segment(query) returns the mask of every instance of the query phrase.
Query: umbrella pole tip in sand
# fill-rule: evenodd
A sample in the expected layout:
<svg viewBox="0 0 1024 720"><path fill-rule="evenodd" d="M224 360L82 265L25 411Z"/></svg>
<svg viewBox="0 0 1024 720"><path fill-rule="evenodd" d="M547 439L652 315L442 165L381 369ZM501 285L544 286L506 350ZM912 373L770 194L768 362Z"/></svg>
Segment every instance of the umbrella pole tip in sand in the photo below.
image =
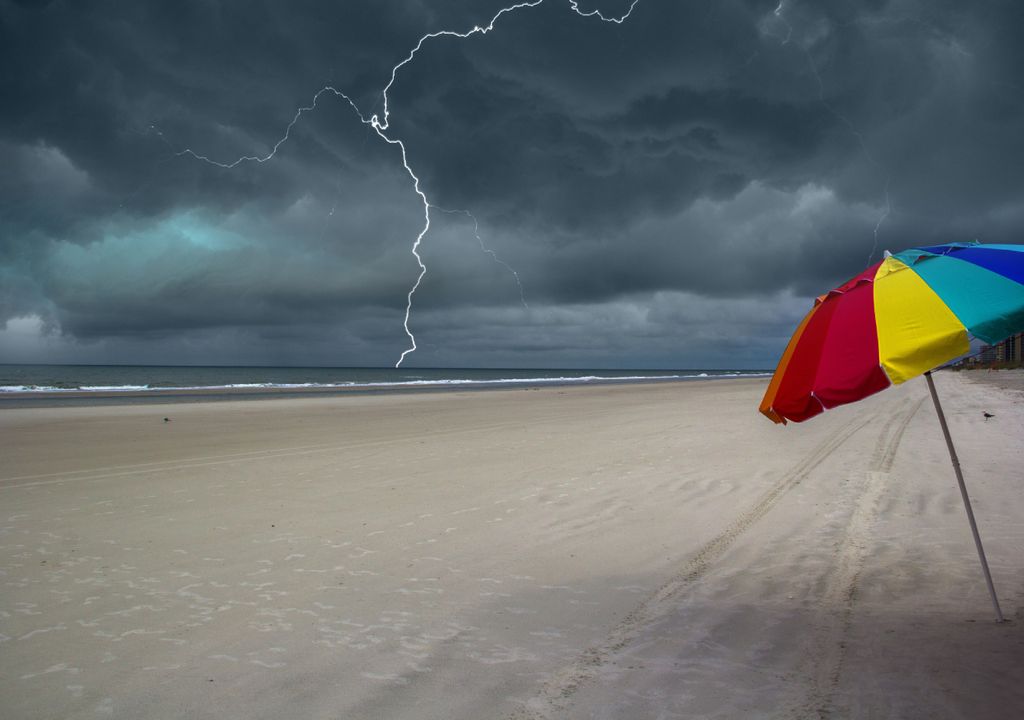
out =
<svg viewBox="0 0 1024 720"><path fill-rule="evenodd" d="M931 371L924 373L945 439L958 483L983 571L995 612L997 623L1002 623L1004 620L994 587L986 557L969 498L958 458L935 387Z"/></svg>

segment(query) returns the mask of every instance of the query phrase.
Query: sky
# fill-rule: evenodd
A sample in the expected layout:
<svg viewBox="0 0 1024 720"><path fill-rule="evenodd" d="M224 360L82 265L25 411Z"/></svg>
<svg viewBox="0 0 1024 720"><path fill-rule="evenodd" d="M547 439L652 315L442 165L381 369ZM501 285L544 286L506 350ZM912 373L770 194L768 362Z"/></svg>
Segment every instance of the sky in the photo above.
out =
<svg viewBox="0 0 1024 720"><path fill-rule="evenodd" d="M878 261L885 250L956 241L1024 242L1024 214L1024 4L1016 1L874 0L819 2L788 0L545 0L501 14L501 0L217 1L0 0L0 362L369 366L629 368L772 368L813 298Z"/></svg>

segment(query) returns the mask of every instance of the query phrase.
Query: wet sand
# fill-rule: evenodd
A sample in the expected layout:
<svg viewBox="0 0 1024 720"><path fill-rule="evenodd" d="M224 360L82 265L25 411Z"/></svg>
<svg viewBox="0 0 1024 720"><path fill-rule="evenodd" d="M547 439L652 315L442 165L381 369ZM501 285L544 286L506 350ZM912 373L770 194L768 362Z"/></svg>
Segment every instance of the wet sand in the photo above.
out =
<svg viewBox="0 0 1024 720"><path fill-rule="evenodd" d="M4 718L487 718L804 717L1005 718L1024 707L1024 404L1022 396L951 372L936 375L964 468L1007 622L996 626L954 479L923 379L799 425L777 427L756 413L762 380L97 407L3 409L0 413L0 697Z"/></svg>

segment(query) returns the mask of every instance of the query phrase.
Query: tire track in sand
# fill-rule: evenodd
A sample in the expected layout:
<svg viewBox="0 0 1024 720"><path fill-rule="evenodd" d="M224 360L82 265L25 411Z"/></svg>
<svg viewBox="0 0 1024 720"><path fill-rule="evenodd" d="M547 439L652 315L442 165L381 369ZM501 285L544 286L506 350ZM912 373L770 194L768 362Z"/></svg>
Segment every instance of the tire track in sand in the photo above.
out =
<svg viewBox="0 0 1024 720"><path fill-rule="evenodd" d="M831 434L787 472L750 507L739 515L716 536L698 549L685 565L627 615L609 634L602 644L584 650L576 660L556 673L545 683L540 692L528 705L512 713L508 720L538 720L551 717L553 713L567 709L577 691L594 678L601 667L606 664L612 655L629 644L644 626L671 609L677 599L695 581L705 574L715 561L746 531L769 512L785 494L798 485L837 449L856 433L876 420L877 414L864 419L858 418L842 426Z"/></svg>
<svg viewBox="0 0 1024 720"><path fill-rule="evenodd" d="M825 589L819 602L820 618L809 641L802 676L811 678L811 686L804 702L790 710L790 716L798 718L816 717L821 719L845 716L835 705L835 696L844 668L854 609L858 594L860 577L873 540L872 530L884 495L889 487L889 474L906 429L926 399L922 397L904 410L892 413L880 432L865 479L836 551Z"/></svg>

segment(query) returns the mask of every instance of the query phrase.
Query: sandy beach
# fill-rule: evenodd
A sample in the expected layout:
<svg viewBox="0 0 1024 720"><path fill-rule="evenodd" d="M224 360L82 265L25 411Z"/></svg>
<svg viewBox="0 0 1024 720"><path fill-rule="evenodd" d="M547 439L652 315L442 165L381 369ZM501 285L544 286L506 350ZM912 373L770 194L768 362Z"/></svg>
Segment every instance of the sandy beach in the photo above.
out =
<svg viewBox="0 0 1024 720"><path fill-rule="evenodd" d="M446 718L1006 718L1024 715L1024 389L1018 376L979 372L936 374L1007 622L996 625L945 446L922 378L799 425L775 426L755 411L767 381L751 380L188 403L0 410L0 704L3 718Z"/></svg>

